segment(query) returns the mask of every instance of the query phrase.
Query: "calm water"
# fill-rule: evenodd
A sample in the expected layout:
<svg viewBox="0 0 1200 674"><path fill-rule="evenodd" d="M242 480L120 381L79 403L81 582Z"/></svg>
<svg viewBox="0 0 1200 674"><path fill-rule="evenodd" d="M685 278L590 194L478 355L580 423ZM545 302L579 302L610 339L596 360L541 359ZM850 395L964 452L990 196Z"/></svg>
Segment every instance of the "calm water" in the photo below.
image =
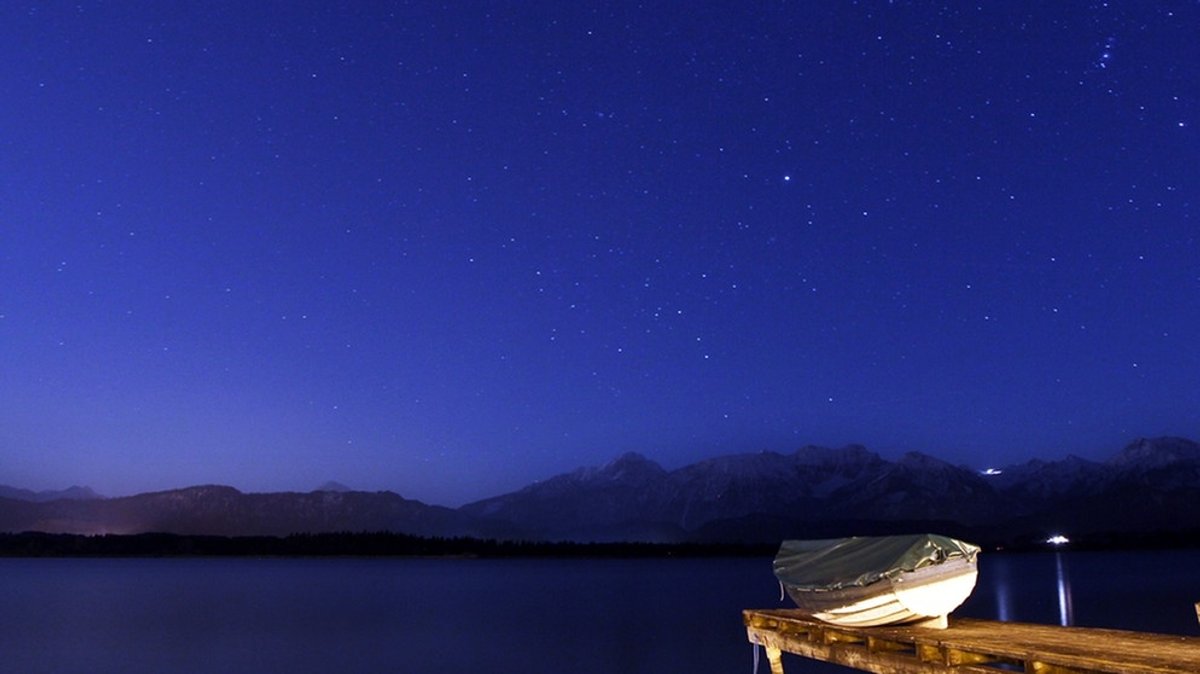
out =
<svg viewBox="0 0 1200 674"><path fill-rule="evenodd" d="M354 672L589 673L751 672L753 654L740 625L741 608L782 606L768 560L500 560L6 559L0 561L0 672ZM1086 553L982 556L980 583L959 615L1200 634L1192 603L1200 598L1200 551L1154 553ZM845 672L838 668L790 661L789 672Z"/></svg>

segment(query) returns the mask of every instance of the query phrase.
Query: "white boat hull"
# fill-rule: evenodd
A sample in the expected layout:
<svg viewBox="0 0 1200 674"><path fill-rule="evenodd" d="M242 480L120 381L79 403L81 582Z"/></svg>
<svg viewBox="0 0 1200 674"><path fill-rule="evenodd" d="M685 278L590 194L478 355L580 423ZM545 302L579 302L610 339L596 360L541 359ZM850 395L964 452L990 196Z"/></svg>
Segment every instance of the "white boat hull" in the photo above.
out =
<svg viewBox="0 0 1200 674"><path fill-rule="evenodd" d="M799 608L816 619L838 625L862 627L918 623L933 627L945 627L947 615L964 602L974 588L977 578L977 570L973 559L955 558L944 562L879 580L868 585L834 590L805 590L789 587L788 592Z"/></svg>

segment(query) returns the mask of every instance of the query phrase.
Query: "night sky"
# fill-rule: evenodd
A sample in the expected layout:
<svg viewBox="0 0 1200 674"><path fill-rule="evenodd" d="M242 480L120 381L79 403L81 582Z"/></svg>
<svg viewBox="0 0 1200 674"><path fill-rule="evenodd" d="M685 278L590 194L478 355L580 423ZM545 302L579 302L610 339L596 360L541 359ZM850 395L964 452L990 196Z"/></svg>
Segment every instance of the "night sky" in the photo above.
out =
<svg viewBox="0 0 1200 674"><path fill-rule="evenodd" d="M1074 454L1102 460L1139 435L1200 436L1200 11L1197 2L781 3L588 3L554 1L501 3L132 2L4 3L0 8L0 429L0 482L39 490L86 483L107 496L217 482L249 491L310 490L328 479L452 506L634 450L671 467L726 453L861 443L891 458L911 449L977 468Z"/></svg>

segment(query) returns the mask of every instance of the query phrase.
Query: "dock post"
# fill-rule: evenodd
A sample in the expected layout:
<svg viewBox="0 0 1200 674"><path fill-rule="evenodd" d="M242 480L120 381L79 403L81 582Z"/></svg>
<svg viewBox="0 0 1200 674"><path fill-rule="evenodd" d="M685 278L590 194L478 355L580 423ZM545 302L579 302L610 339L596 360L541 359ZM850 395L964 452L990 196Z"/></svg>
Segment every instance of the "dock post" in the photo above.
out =
<svg viewBox="0 0 1200 674"><path fill-rule="evenodd" d="M784 671L782 661L782 654L779 648L772 646L765 646L766 655L770 666L771 674L784 674Z"/></svg>

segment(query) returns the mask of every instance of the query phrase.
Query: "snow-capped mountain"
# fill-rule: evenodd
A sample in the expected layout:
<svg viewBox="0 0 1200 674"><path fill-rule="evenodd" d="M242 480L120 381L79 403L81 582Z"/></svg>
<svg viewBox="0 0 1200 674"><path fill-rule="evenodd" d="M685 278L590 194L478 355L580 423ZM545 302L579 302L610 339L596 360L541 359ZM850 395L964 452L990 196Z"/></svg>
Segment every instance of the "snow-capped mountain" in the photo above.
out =
<svg viewBox="0 0 1200 674"><path fill-rule="evenodd" d="M655 524L660 531L692 532L719 521L766 516L790 520L814 522L832 519L944 519L949 512L970 521L982 517L995 508L995 494L984 481L969 471L917 453L892 463L858 445L835 449L808 446L790 454L767 452L721 456L669 471L637 454L628 454L605 466L578 470L528 486L516 492L463 506L463 511L476 516L501 519L541 536L576 538L612 537L622 526Z"/></svg>
<svg viewBox="0 0 1200 674"><path fill-rule="evenodd" d="M592 540L703 541L775 541L787 537L818 537L925 530L994 541L1037 540L1052 531L1147 539L1155 531L1200 536L1200 445L1188 439L1166 437L1136 440L1103 464L1071 456L1057 461L1031 461L988 476L914 451L892 462L858 445L836 449L808 446L791 453L766 452L720 456L670 470L641 455L629 452L606 464L574 470L455 510L408 500L390 492L364 493L331 482L310 493L245 494L230 487L204 486L118 498L89 498L90 490L58 492L53 496L9 488L0 495L0 531L37 531L83 533L134 533L151 531L230 535L281 535L296 532L347 531L392 531L419 535Z"/></svg>
<svg viewBox="0 0 1200 674"><path fill-rule="evenodd" d="M744 539L750 530L762 531L767 539L788 531L839 531L937 526L1007 535L1039 533L1040 528L1070 526L1076 531L1141 530L1156 526L1200 527L1200 507L1167 513L1188 498L1200 504L1200 444L1181 438L1138 439L1104 464L1071 456L1059 461L1031 461L989 476L919 453L909 453L893 463L857 445L839 448L804 447L791 454L767 452L716 457L670 471L637 454L627 454L604 466L581 469L527 486L522 490L463 506L462 511L478 517L502 520L534 536L551 538L608 539L651 529L659 536Z"/></svg>
<svg viewBox="0 0 1200 674"><path fill-rule="evenodd" d="M1071 455L1055 462L1035 459L1025 463L1004 468L1000 474L986 478L989 483L1009 497L1018 499L1023 502L1050 502L1066 496L1093 495L1103 490L1110 473L1103 464Z"/></svg>

